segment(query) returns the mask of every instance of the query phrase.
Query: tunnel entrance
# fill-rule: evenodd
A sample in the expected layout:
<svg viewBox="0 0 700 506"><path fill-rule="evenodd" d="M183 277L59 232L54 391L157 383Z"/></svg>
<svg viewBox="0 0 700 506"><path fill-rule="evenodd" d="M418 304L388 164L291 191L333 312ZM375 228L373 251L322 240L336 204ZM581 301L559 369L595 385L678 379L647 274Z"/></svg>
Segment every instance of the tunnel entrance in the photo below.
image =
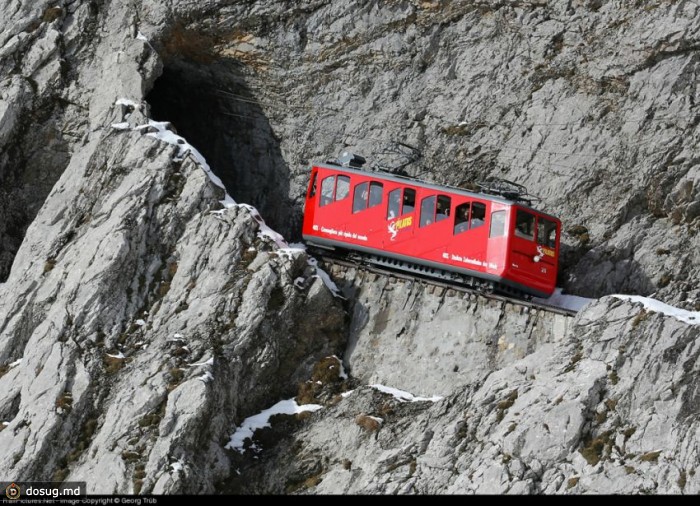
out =
<svg viewBox="0 0 700 506"><path fill-rule="evenodd" d="M282 156L279 143L266 116L245 81L242 64L232 59L205 60L201 62L180 59L167 62L163 72L146 98L151 108L151 118L160 121L169 121L182 136L203 154L214 173L222 180L231 196L238 202L254 205L269 225L290 240L298 240L300 234L292 224L292 204L289 198L290 170Z"/></svg>

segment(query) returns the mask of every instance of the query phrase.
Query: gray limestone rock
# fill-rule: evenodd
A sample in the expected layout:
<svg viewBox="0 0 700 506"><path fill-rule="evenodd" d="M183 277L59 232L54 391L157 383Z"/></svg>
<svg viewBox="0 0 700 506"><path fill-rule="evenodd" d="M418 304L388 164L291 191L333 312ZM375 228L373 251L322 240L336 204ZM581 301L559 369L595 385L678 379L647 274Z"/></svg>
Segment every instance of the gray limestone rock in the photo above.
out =
<svg viewBox="0 0 700 506"><path fill-rule="evenodd" d="M13 480L85 480L94 493L199 493L219 491L322 493L698 493L697 327L610 297L589 305L574 319L350 271L334 273L348 301L333 296L301 249L278 247L259 215L291 241L298 241L309 165L351 149L384 166L402 161L385 146L396 139L417 146L424 156L407 171L438 183L466 186L494 176L517 180L542 199L539 205L563 221L561 285L571 293L595 298L615 293L650 295L688 310L700 311L697 54L700 6L693 2L552 1L540 2L221 1L143 0L128 3L79 0L14 0L0 4L0 444L0 466ZM232 432L245 418L301 391L322 357L343 352L354 393L323 392L320 412L276 419L260 456L223 449ZM374 382L443 400L409 402L368 387ZM257 206L223 206L224 186L239 203ZM187 141L202 153L184 153Z"/></svg>

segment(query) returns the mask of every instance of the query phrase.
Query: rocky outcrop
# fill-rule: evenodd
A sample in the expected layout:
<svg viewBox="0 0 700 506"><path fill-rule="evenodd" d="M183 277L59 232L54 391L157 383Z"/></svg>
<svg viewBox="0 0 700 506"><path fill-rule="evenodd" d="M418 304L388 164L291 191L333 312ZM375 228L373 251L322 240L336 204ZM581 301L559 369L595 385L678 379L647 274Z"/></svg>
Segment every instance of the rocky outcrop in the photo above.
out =
<svg viewBox="0 0 700 506"><path fill-rule="evenodd" d="M335 266L331 272L351 304L351 318L344 361L349 372L363 384L381 383L396 386L419 395L448 395L468 384L481 381L493 372L532 353L543 345L568 338L572 317L529 307L525 305L488 298L416 281L398 279L353 268Z"/></svg>
<svg viewBox="0 0 700 506"><path fill-rule="evenodd" d="M304 250L283 249L258 233L260 216L244 207L222 208L218 201L224 196L189 155L177 160L178 148L141 132L112 129L83 151L85 158L75 157L30 227L0 300L1 363L17 363L0 379L2 419L8 422L1 434L5 472L29 480L68 478L87 481L92 492L212 492L212 483L229 472L221 443L235 423L273 399L293 392L318 358L340 350L344 314L319 278L313 278Z"/></svg>
<svg viewBox="0 0 700 506"><path fill-rule="evenodd" d="M261 217L291 240L298 240L308 163L347 148L367 155L373 163L395 163L398 156L382 148L392 139L416 145L424 156L410 173L442 183L465 186L494 175L525 183L564 224L561 284L570 292L595 297L616 292L639 293L698 310L700 269L696 86L699 6L692 2L551 1L401 2L162 1L18 0L0 6L0 391L0 465L11 477L26 480L86 479L90 492L198 493L215 491L404 492L698 492L694 436L697 432L697 328L610 298L589 306L574 322L383 280L346 280L347 314L307 261L306 252L278 245ZM320 396L325 409L274 425L276 450L268 443L258 461L223 448L241 420L295 393L299 382L316 375L318 359L345 350L345 364L357 377ZM424 395L443 394L444 401L400 402L361 383L383 382ZM335 395L354 381L358 390L346 397Z"/></svg>
<svg viewBox="0 0 700 506"><path fill-rule="evenodd" d="M584 309L578 316L567 339L545 344L525 357L500 368L481 381L471 382L440 401L408 402L365 385L313 415L291 438L247 460L240 491L259 493L417 493L424 494L455 493L503 494L546 493L630 493L697 494L700 488L697 470L697 381L700 368L696 343L700 329L667 316L645 310L639 305L606 298ZM422 369L407 370L406 376L422 374Z"/></svg>

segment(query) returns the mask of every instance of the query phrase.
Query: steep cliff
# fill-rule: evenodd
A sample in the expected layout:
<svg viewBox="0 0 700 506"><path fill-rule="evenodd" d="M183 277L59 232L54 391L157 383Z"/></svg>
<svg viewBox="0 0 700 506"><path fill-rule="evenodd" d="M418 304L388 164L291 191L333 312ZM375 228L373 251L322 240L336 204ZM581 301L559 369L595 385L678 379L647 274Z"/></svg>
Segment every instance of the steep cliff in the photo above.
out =
<svg viewBox="0 0 700 506"><path fill-rule="evenodd" d="M208 492L672 492L697 493L697 326L606 296L572 319L351 272L333 273L347 300L336 298L304 250L287 247L265 222L292 242L298 240L308 163L350 148L380 163L391 139L420 147L423 158L407 170L442 184L466 185L494 175L518 181L542 198L541 205L564 221L561 285L569 292L596 298L616 292L651 296L691 311L700 311L700 271L697 79L700 6L692 1L377 1L203 1L13 0L0 5L0 445L0 466L11 480L85 479L91 492L157 493ZM293 395L326 406L312 414L275 418L257 448L225 449L231 435L246 418ZM442 400L401 401L367 384L382 384ZM342 355L349 379L327 358Z"/></svg>

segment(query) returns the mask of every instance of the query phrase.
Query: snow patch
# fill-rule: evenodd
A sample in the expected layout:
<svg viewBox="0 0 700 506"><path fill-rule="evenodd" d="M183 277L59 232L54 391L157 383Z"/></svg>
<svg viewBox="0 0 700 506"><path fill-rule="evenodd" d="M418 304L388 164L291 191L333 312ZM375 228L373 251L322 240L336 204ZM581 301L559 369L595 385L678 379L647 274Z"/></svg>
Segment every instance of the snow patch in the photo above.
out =
<svg viewBox="0 0 700 506"><path fill-rule="evenodd" d="M207 371L202 375L196 378L198 379L205 383L207 383L214 380L214 378L211 372Z"/></svg>
<svg viewBox="0 0 700 506"><path fill-rule="evenodd" d="M411 393L394 388L385 386L380 384L374 384L369 386L383 393L389 394L401 402L423 402L421 401L437 402L443 399L443 396L421 397L415 396Z"/></svg>
<svg viewBox="0 0 700 506"><path fill-rule="evenodd" d="M338 361L340 369L339 376L341 379L346 380L348 379L348 376L344 368L343 362L340 358L335 355L331 355Z"/></svg>
<svg viewBox="0 0 700 506"><path fill-rule="evenodd" d="M555 292L548 298L532 298L533 301L547 305L574 311L580 311L583 307L594 299L577 296L574 295L562 294L562 288L556 288Z"/></svg>
<svg viewBox="0 0 700 506"><path fill-rule="evenodd" d="M199 366L208 365L213 366L214 364L214 357L212 357L207 360L208 361L197 363L188 364L191 366Z"/></svg>
<svg viewBox="0 0 700 506"><path fill-rule="evenodd" d="M130 129L130 126L128 122L121 122L119 123L115 123L110 126L113 128L119 130L126 130Z"/></svg>
<svg viewBox="0 0 700 506"><path fill-rule="evenodd" d="M289 249L289 246L282 235L267 226L264 220L255 207L248 204L240 204L239 207L247 210L259 225L258 237L262 238L266 237L270 239L281 249Z"/></svg>
<svg viewBox="0 0 700 506"><path fill-rule="evenodd" d="M21 363L23 359L21 358L17 360L13 362L12 362L9 364L8 365L9 368L13 368L21 364Z"/></svg>
<svg viewBox="0 0 700 506"><path fill-rule="evenodd" d="M129 99L123 98L119 98L115 103L115 105L119 105L130 106L136 108L137 108L141 105L137 102Z"/></svg>
<svg viewBox="0 0 700 506"><path fill-rule="evenodd" d="M119 352L119 353L115 355L107 353L107 356L113 358L121 360L126 358L124 354L121 352Z"/></svg>
<svg viewBox="0 0 700 506"><path fill-rule="evenodd" d="M149 120L147 124L134 127L133 130L142 130L144 129L153 130L146 134L148 136L178 147L176 158L180 160L184 159L188 155L192 156L196 162L205 172L212 183L224 190L225 194L224 200L219 202L226 208L234 207L236 203L228 193L220 178L214 174L202 154L182 137L170 130L171 124L168 122L161 122ZM138 103L128 99L121 98L116 101L116 105L121 105L139 107Z"/></svg>
<svg viewBox="0 0 700 506"><path fill-rule="evenodd" d="M352 390L348 390L350 391L343 392L340 394L342 398L345 398L352 394L355 390L354 389Z"/></svg>
<svg viewBox="0 0 700 506"><path fill-rule="evenodd" d="M272 426L268 420L274 415L279 414L291 415L308 411L313 412L322 408L321 405L312 404L298 405L294 399L280 401L280 402L256 415L246 418L231 436L230 442L225 445L225 448L235 450L241 453L245 452L243 446L245 441L252 438L256 430ZM250 446L254 450L260 450L254 443Z"/></svg>
<svg viewBox="0 0 700 506"><path fill-rule="evenodd" d="M179 472L183 470L184 468L183 464L179 461L177 461L170 464L170 467L173 472Z"/></svg>
<svg viewBox="0 0 700 506"><path fill-rule="evenodd" d="M335 297L339 298L344 299L339 288L337 286L326 272L318 266L318 260L310 256L308 260L308 265L314 267L316 271L316 275L315 276L320 278L328 289L330 290Z"/></svg>
<svg viewBox="0 0 700 506"><path fill-rule="evenodd" d="M145 326L146 324L146 323L143 319L139 319L135 321L135 325L140 326Z"/></svg>
<svg viewBox="0 0 700 506"><path fill-rule="evenodd" d="M622 300L626 300L634 303L639 302L648 310L658 312L675 318L680 321L690 325L700 325L700 311L692 312L669 305L655 299L640 296L616 294L612 296Z"/></svg>

